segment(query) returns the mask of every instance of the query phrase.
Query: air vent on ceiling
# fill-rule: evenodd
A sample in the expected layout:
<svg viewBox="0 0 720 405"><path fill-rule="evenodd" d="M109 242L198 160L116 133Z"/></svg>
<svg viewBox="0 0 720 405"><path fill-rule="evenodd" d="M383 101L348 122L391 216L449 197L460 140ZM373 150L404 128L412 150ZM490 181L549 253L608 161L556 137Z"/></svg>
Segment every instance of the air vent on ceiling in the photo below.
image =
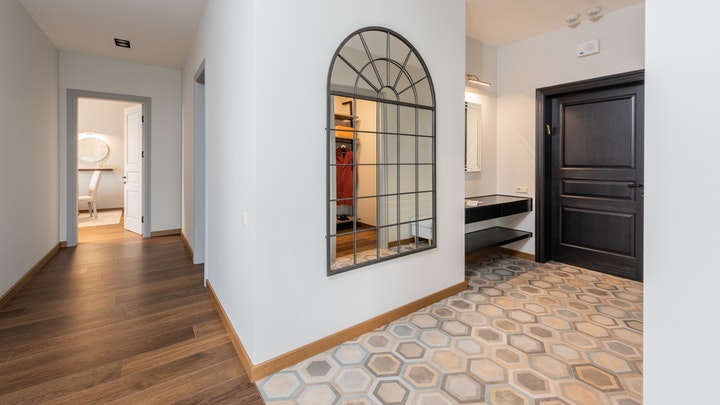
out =
<svg viewBox="0 0 720 405"><path fill-rule="evenodd" d="M114 37L115 44L116 46L124 48L131 48L130 41L125 39L115 38Z"/></svg>

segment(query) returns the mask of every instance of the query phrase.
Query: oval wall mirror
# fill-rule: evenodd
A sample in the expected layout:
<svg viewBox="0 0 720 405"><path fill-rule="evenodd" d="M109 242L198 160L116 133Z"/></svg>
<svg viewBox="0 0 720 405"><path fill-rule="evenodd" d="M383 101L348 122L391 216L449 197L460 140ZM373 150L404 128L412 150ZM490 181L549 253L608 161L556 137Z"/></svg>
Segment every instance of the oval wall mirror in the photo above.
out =
<svg viewBox="0 0 720 405"><path fill-rule="evenodd" d="M95 137L85 137L78 140L78 159L84 162L91 163L98 162L106 158L109 153L109 147L107 143Z"/></svg>

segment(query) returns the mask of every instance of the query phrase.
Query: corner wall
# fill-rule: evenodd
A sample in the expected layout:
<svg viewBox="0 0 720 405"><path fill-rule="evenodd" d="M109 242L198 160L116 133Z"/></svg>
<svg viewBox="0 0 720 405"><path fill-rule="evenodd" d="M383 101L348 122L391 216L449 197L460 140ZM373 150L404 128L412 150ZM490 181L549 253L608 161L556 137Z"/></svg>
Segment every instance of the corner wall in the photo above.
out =
<svg viewBox="0 0 720 405"><path fill-rule="evenodd" d="M636 70L644 68L644 3L604 15L598 22L584 21L575 29L565 28L510 45L498 49L498 117L497 140L498 166L497 193L515 195L515 186L528 186L530 196L535 198L535 117L536 107L535 92L538 88ZM499 225L535 232L535 211L522 218L504 218L499 220ZM593 39L599 39L600 53L579 58L575 56L576 44ZM509 248L531 254L535 253L535 238L508 245Z"/></svg>
<svg viewBox="0 0 720 405"><path fill-rule="evenodd" d="M456 158L463 155L464 2L438 2L434 0L366 1L361 8L351 2L334 0L238 2L211 0L183 73L185 146L190 145L191 77L204 58L206 67L207 181L208 204L206 274L252 361L257 364L403 305L464 281L463 212L459 206L464 193L462 160ZM433 78L437 104L437 180L438 248L330 277L326 277L326 87L329 64L340 42L358 28L376 25L393 29L408 39L423 57ZM247 227L240 222L243 211L248 215Z"/></svg>
<svg viewBox="0 0 720 405"><path fill-rule="evenodd" d="M256 200L255 155L256 120L255 33L255 1L210 0L198 28L193 47L189 51L182 73L183 145L183 232L193 249L195 240L193 214L195 202L193 198L194 142L194 75L204 62L205 74L206 189L206 230L205 273L235 330L253 360L255 305L255 294L271 294L271 291L256 291L254 286L256 251L256 225L254 216ZM247 228L241 224L240 215L243 211L250 214Z"/></svg>
<svg viewBox="0 0 720 405"><path fill-rule="evenodd" d="M0 186L3 196L0 201L0 298L37 263L58 244L58 144L57 140L58 104L58 52L17 0L0 1L0 100Z"/></svg>
<svg viewBox="0 0 720 405"><path fill-rule="evenodd" d="M720 356L720 324L718 320L718 287L720 280L717 251L720 216L717 208L720 195L717 186L720 125L718 121L718 103L720 60L717 56L717 39L720 35L717 17L720 7L716 2L689 0L682 3L647 1L647 57L645 101L645 257L644 388L644 401L648 404L720 404L718 360Z"/></svg>

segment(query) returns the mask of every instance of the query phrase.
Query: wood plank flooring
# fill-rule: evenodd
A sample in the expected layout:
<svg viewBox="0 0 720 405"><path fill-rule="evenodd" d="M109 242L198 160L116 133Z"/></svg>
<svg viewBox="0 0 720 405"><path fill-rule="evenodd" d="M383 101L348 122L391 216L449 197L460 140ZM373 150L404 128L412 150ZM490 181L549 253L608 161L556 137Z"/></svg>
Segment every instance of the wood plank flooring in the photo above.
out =
<svg viewBox="0 0 720 405"><path fill-rule="evenodd" d="M121 224L79 229L78 247L61 249L0 311L0 404L32 404L36 403L67 404L153 404L197 404L201 403L264 404L256 386L249 382L203 283L202 265L193 265L178 235L145 239L124 230Z"/></svg>
<svg viewBox="0 0 720 405"><path fill-rule="evenodd" d="M373 250L377 249L377 230L372 230L368 231L357 232L357 252L363 252L369 250ZM341 257L353 254L353 234L349 234L347 235L342 235L337 237L336 244L336 253L337 257ZM362 230L372 228L370 225L359 223L357 229Z"/></svg>

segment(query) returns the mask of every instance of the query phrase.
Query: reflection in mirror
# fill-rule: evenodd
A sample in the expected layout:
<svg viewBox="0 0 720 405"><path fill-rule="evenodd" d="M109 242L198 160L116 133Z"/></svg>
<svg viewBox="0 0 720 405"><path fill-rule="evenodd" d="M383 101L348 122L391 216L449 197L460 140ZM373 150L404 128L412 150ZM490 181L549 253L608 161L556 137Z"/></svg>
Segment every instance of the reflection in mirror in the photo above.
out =
<svg viewBox="0 0 720 405"><path fill-rule="evenodd" d="M434 89L425 65L415 49L401 36L388 29L373 27L356 31L341 44L331 62L328 88L328 276L356 268L435 247L435 118Z"/></svg>
<svg viewBox="0 0 720 405"><path fill-rule="evenodd" d="M482 110L481 105L465 102L466 133L466 149L465 172L477 172L481 171L481 156L482 150L481 146L482 138Z"/></svg>

